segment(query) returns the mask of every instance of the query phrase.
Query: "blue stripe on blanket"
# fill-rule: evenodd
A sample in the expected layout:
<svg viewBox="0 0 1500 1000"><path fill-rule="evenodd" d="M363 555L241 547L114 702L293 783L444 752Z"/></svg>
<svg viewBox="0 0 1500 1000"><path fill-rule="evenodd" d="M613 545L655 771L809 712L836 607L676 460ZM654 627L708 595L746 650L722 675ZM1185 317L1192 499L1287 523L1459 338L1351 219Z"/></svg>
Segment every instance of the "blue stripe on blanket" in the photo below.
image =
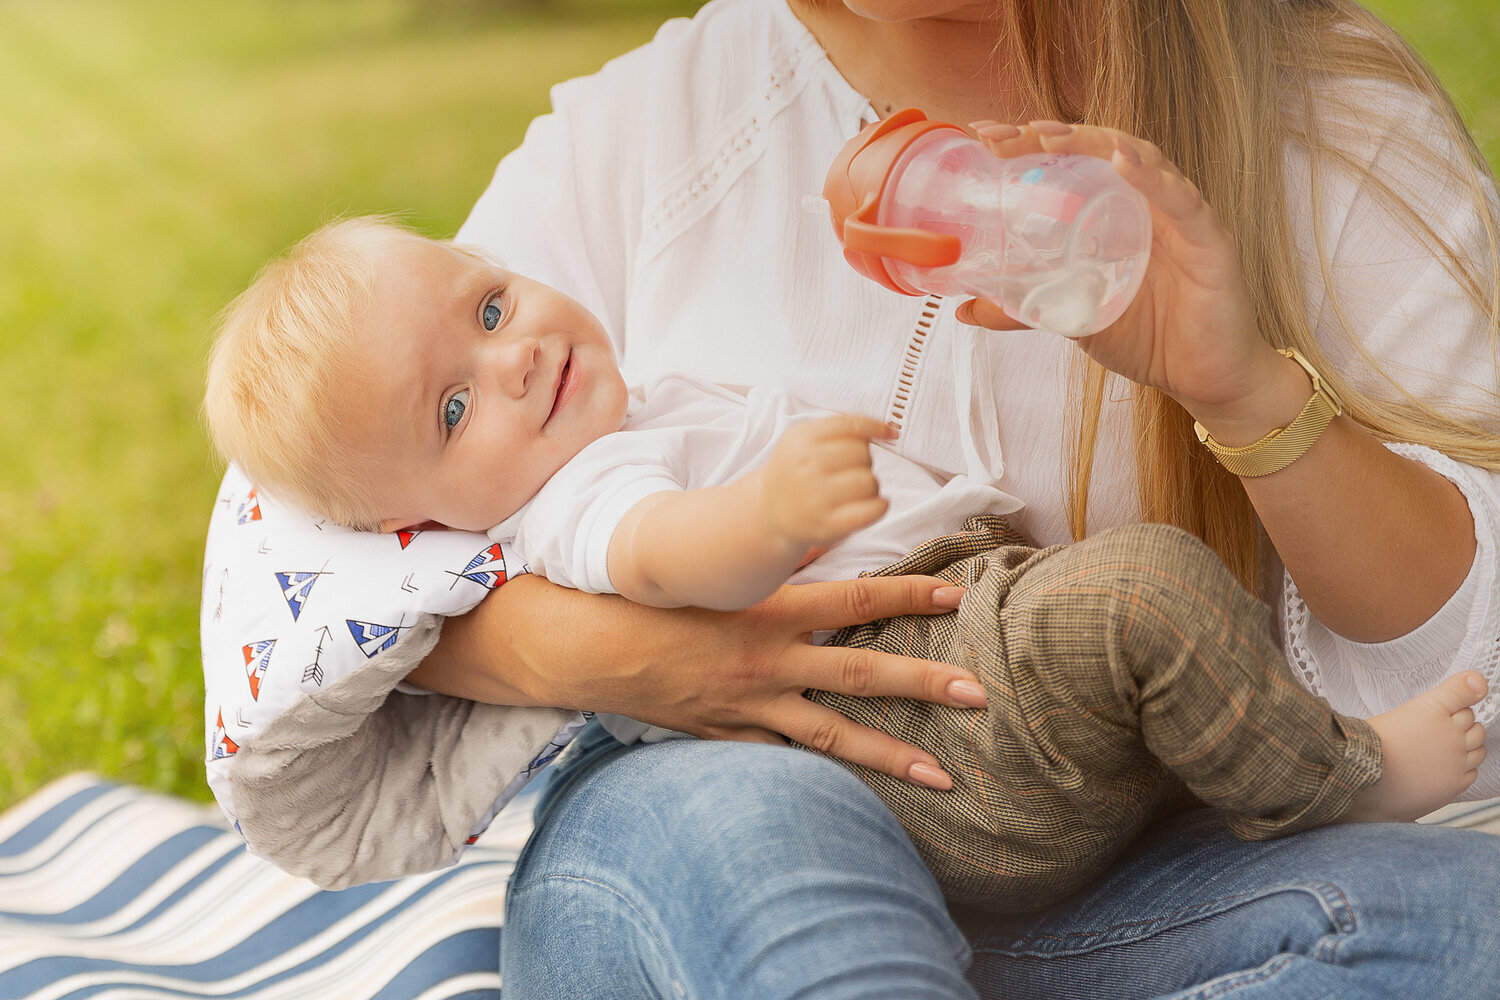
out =
<svg viewBox="0 0 1500 1000"><path fill-rule="evenodd" d="M222 828L201 827L174 835L154 849L117 879L102 887L97 895L81 904L59 913L35 913L13 912L3 907L4 896L0 896L0 917L19 916L33 923L80 924L95 921L113 914L126 902L136 898L150 886L157 883L184 859L198 849L225 836Z"/></svg>
<svg viewBox="0 0 1500 1000"><path fill-rule="evenodd" d="M529 828L530 795L502 815L458 866L421 877L327 893L248 854L237 836L225 829L214 809L81 775L60 779L0 817L0 1000L83 1000L104 997L264 1000L323 997L357 1000L498 1000L500 928L504 887Z"/></svg>
<svg viewBox="0 0 1500 1000"><path fill-rule="evenodd" d="M0 1000L91 1000L107 997L137 1000L294 1000L311 997L359 1000L498 1000L501 908L504 886L530 827L530 794L505 811L459 865L431 875L326 893L249 855L237 836L225 830L215 809L75 774L53 783L0 817ZM1450 805L1430 820L1500 833L1499 802Z"/></svg>
<svg viewBox="0 0 1500 1000"><path fill-rule="evenodd" d="M31 850L58 827L60 823L79 809L107 792L112 786L101 783L83 788L57 804L12 836L0 843L0 858L14 857Z"/></svg>

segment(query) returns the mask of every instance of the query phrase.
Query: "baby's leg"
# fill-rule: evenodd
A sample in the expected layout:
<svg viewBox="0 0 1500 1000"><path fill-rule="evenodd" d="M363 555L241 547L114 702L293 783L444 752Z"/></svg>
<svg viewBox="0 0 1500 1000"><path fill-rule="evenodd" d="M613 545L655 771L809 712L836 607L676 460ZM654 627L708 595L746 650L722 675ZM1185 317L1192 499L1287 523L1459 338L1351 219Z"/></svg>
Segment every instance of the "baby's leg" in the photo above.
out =
<svg viewBox="0 0 1500 1000"><path fill-rule="evenodd" d="M1482 677L1472 670L1459 675L1392 711L1366 721L1338 715L1295 682L1269 632L1269 610L1234 583L1226 567L1194 537L1159 526L1144 525L1098 536L1104 545L1158 551L1157 557L1135 561L1123 551L1113 572L1091 556L1092 566L1062 590L1118 586L1133 577L1130 602L1095 609L1111 622L1112 659L1137 687L1136 702L1144 744L1203 800L1231 812L1230 828L1245 839L1268 839L1332 821L1410 821L1452 801L1474 781L1484 754L1484 728L1476 723L1472 708L1488 690ZM1032 627L1050 630L1045 613Z"/></svg>
<svg viewBox="0 0 1500 1000"><path fill-rule="evenodd" d="M989 710L974 712L897 699L859 699L813 694L857 720L899 735L937 755L955 780L955 791L941 794L856 768L896 812L951 897L1005 910L1040 905L1081 885L1153 819L1198 799L1227 809L1237 835L1257 839L1282 835L1344 817L1381 775L1381 736L1369 723L1336 715L1295 681L1272 637L1270 610L1239 587L1217 556L1185 532L1159 525L1139 525L1103 533L1078 544L1040 552L1009 546L952 565L904 565L908 572L936 572L968 585L969 592L957 616L889 621L846 631L834 640L961 663L978 673L989 695ZM1430 731L1424 735L1400 741L1403 748L1431 739Z"/></svg>
<svg viewBox="0 0 1500 1000"><path fill-rule="evenodd" d="M1270 610L1241 588L1218 557L1193 536L1161 525L1139 525L1102 533L1049 560L1014 583L1001 617L1011 660L1034 660L1038 679L1083 710L1091 697L1100 715L1126 728L1136 724L1140 743L1203 801L1231 812L1230 828L1245 839L1267 839L1336 820L1411 820L1451 801L1474 781L1485 738L1470 708L1486 691L1477 672L1457 676L1404 706L1368 722L1339 715L1295 681L1272 637ZM1118 700L1110 704L1086 663L1095 644ZM1070 655L1060 656L1053 650L1016 657L1026 641L1070 645ZM1122 730L1115 752L1129 754L1133 735Z"/></svg>
<svg viewBox="0 0 1500 1000"><path fill-rule="evenodd" d="M1471 785L1486 754L1484 727L1476 722L1471 706L1483 698L1488 688L1482 676L1473 670L1446 679L1442 684L1391 711L1371 718L1368 722L1380 739L1383 752L1383 772L1379 781L1357 793L1343 821L1410 821L1450 802Z"/></svg>
<svg viewBox="0 0 1500 1000"><path fill-rule="evenodd" d="M1159 559L1123 535L1043 550L1026 547L996 519L974 519L962 534L934 540L886 572L932 573L970 588L956 615L902 617L847 629L832 639L835 643L959 663L974 671L987 691L989 707L982 713L907 699L857 698L820 691L807 695L865 724L894 734L935 754L955 781L952 792L934 791L851 765L900 818L948 897L1001 911L1037 909L1077 889L1103 868L1152 820L1193 805L1195 796L1144 745L1138 714L1116 679L1128 661L1115 653L1125 629L1107 620L1106 607L1130 602L1140 589L1117 568L1123 554L1145 571ZM1074 592L1073 581L1082 578L1086 592Z"/></svg>
<svg viewBox="0 0 1500 1000"><path fill-rule="evenodd" d="M1026 756L1007 754L994 764L1028 767L1056 782L1081 822L1122 848L1150 816L1133 815L1125 803L1183 786L1200 801L1228 810L1235 833L1252 840L1278 836L1333 821L1348 811L1357 793L1381 777L1381 741L1368 723L1336 715L1294 679L1273 637L1271 609L1244 590L1213 551L1185 531L1159 524L1139 524L1106 531L1012 570L994 566L971 588L964 603L1000 600L998 607L979 606L969 617L961 649L963 664L1001 663L1003 683L1014 689L1011 718L998 720L1003 727L1025 726Z"/></svg>

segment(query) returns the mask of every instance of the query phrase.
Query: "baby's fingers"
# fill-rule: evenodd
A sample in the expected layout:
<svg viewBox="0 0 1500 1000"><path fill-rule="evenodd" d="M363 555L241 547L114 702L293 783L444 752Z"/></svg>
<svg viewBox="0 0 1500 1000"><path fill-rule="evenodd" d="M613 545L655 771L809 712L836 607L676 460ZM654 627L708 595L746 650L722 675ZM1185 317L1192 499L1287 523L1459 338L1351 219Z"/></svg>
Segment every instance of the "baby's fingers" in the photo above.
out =
<svg viewBox="0 0 1500 1000"><path fill-rule="evenodd" d="M849 466L830 470L820 476L815 486L816 498L831 506L844 503L871 499L879 496L879 482L866 461L865 466Z"/></svg>
<svg viewBox="0 0 1500 1000"><path fill-rule="evenodd" d="M885 422L864 416L852 414L837 414L820 418L807 424L807 433L813 441L830 441L842 438L853 439L862 442L893 439L896 435L895 429Z"/></svg>
<svg viewBox="0 0 1500 1000"><path fill-rule="evenodd" d="M825 522L831 539L844 537L879 520L889 508L888 501L878 496L870 498L841 504L828 514Z"/></svg>

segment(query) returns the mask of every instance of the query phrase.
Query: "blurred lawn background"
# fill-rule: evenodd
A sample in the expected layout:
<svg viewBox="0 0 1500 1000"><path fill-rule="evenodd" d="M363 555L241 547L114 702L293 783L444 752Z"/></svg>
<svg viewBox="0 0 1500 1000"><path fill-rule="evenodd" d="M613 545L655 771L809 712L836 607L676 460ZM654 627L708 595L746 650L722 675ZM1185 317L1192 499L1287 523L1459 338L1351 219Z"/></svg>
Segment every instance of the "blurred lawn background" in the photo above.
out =
<svg viewBox="0 0 1500 1000"><path fill-rule="evenodd" d="M68 770L87 768L116 779L204 799L201 682L196 636L201 543L218 476L198 420L201 373L211 318L268 257L334 214L395 211L432 235L452 235L503 153L518 143L528 119L545 110L549 84L585 72L649 37L661 20L699 6L688 0L415 0L0 0L0 634L0 809ZM1413 39L1454 92L1493 163L1500 158L1500 8L1490 0L1380 0L1375 6Z"/></svg>

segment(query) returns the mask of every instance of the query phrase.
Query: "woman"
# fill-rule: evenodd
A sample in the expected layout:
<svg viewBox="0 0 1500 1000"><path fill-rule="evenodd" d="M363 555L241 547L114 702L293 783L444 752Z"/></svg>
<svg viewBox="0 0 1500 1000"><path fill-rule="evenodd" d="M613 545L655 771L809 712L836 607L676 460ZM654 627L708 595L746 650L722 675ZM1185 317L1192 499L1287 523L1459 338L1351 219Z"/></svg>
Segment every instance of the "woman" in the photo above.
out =
<svg viewBox="0 0 1500 1000"><path fill-rule="evenodd" d="M1279 605L1288 651L1304 679L1344 710L1365 713L1462 665L1489 666L1472 651L1500 640L1494 582L1497 482L1493 205L1488 177L1447 101L1384 27L1350 3L1048 3L942 0L724 0L589 79L561 86L459 234L581 299L614 333L627 377L675 368L727 385L770 384L829 408L883 415L901 426L901 448L936 469L994 479L1029 505L1015 523L1041 544L1130 520L1169 520L1204 536L1242 577ZM624 746L591 726L554 777L509 893L503 962L507 988L521 996L993 996L1466 995L1500 971L1487 941L1500 929L1481 888L1500 870L1500 845L1460 831L1415 827L1337 827L1261 845L1237 843L1202 811L1163 822L1089 891L1024 921L960 913L961 934L891 816L840 768L781 747L680 740ZM900 776L931 757L821 713L799 695L807 686L944 699L960 671L805 647L806 632L894 611L933 610L931 583L789 591L743 615L649 611L520 577L450 624L409 680L432 691L502 705L604 709L698 735L776 741L779 733ZM1129 314L1082 347L1043 333L989 333L972 324L1005 325L988 305L896 298L846 268L823 220L796 212L844 141L865 122L904 105L980 129L999 154L1042 148L1104 154L1151 199L1157 238L1145 288ZM435 863L452 844L421 845L420 811L322 787L318 830L386 828L409 864ZM283 724L245 734L239 753L261 769L229 781L242 820L275 793L297 799ZM1299 417L1318 385L1275 347L1294 347L1345 402L1280 471L1260 474L1284 450L1261 438ZM396 791L439 802L442 835L483 825L482 804L451 805L464 769L436 767ZM350 737L420 741L423 698L374 699ZM1235 476L1192 434L1195 419L1220 451L1250 445ZM285 862L319 842L300 834L255 846ZM333 760L327 745L299 757Z"/></svg>

